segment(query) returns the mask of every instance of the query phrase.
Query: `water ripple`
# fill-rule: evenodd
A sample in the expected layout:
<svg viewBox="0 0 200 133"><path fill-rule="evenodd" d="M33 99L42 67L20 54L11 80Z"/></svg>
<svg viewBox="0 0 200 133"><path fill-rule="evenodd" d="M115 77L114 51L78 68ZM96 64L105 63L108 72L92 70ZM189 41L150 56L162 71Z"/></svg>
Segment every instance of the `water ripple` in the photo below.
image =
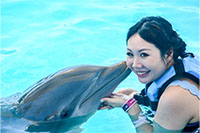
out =
<svg viewBox="0 0 200 133"><path fill-rule="evenodd" d="M0 54L5 55L9 55L14 53L18 51L15 50L0 50Z"/></svg>

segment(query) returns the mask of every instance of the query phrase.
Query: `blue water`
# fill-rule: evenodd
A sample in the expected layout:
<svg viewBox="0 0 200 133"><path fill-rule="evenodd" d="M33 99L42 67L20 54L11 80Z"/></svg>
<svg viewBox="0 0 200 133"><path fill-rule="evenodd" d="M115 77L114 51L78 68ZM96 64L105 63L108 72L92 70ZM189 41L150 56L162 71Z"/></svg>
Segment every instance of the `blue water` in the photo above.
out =
<svg viewBox="0 0 200 133"><path fill-rule="evenodd" d="M1 57L1 97L8 96L17 92L21 92L42 78L63 68L71 66L83 64L102 65L109 65L126 59L126 45L125 41L128 28L141 18L148 15L162 16L171 22L174 28L188 45L187 50L199 55L199 0L159 0L161 1L154 0L150 1L146 0L122 0L118 1L114 0L61 0L57 1L53 0L3 0L1 3L1 47L0 51ZM95 132L104 133L122 133L135 132L135 130L126 114L120 109L99 111L82 126L84 133L91 133ZM132 74L116 89L131 87L140 90L145 86L138 82L136 76Z"/></svg>

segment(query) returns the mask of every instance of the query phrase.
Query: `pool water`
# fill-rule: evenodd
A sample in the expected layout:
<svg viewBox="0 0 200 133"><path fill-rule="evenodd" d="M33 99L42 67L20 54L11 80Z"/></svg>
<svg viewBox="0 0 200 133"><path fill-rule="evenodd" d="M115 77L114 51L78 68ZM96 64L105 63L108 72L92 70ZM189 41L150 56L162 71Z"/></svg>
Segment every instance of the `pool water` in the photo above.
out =
<svg viewBox="0 0 200 133"><path fill-rule="evenodd" d="M166 1L162 0L158 1L154 0L150 1L146 0L123 0L119 1L113 0L76 0L61 0L57 1L49 0L3 0L1 3L1 47L0 51L1 57L1 97L5 97L18 92L23 92L24 90L44 77L61 69L68 67L82 64L101 65L110 65L126 59L126 34L129 28L138 20L145 16L162 16L171 22L174 28L188 45L187 50L199 55L199 1L183 0L170 0ZM123 133L136 132L127 115L120 109L114 109L109 111L107 110L99 111L86 122L82 125L83 133ZM139 83L135 75L131 74L116 90L123 88L133 88L139 91L145 86Z"/></svg>

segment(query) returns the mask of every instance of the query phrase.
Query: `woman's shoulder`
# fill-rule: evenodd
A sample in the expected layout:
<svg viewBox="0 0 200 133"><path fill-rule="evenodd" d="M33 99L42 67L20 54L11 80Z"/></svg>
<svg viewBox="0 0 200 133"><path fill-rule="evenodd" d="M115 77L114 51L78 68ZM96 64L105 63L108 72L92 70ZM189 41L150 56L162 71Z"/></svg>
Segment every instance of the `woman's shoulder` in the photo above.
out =
<svg viewBox="0 0 200 133"><path fill-rule="evenodd" d="M189 97L191 96L189 94L188 96L188 91L182 88L181 86L177 85L178 86L173 85L169 85L165 90L160 99L159 103L161 103L161 104L170 108L172 107L173 108L182 107L182 104L187 104L184 102L187 102Z"/></svg>
<svg viewBox="0 0 200 133"><path fill-rule="evenodd" d="M176 80L170 83L167 88L166 91L167 89L170 93L170 90L172 91L171 93L175 93L179 95L180 95L184 93L188 95L188 96L193 95L191 96L196 96L199 100L200 98L200 89L198 84L197 84L193 81L189 79L179 79L181 80Z"/></svg>
<svg viewBox="0 0 200 133"><path fill-rule="evenodd" d="M164 92L160 98L157 110L155 117L155 120L161 125L167 129L175 130L184 128L184 127L193 116L193 113L187 108L193 108L191 105L191 100L187 100L185 100L189 98L190 99L190 96L185 92L183 92L187 90L183 90L180 86L169 86Z"/></svg>
<svg viewBox="0 0 200 133"><path fill-rule="evenodd" d="M186 80L177 80L171 83L174 83L170 85L169 85L164 92L160 99L158 107L159 112L166 112L166 115L169 115L173 113L175 118L185 119L185 121L196 121L198 112L199 111L197 107L198 107L199 103L199 87L194 84L196 83ZM193 88L193 90L191 89L187 89L189 88ZM181 86L180 84L181 82ZM183 83L183 87L182 85Z"/></svg>
<svg viewBox="0 0 200 133"><path fill-rule="evenodd" d="M194 99L198 99L199 101L200 97L200 92L199 87L196 83L191 80L187 79L182 79L180 80L176 80L169 84L168 86L161 97L161 99L159 99L163 102L166 102L166 104L169 103L167 104L172 104L171 102L175 103L174 104L178 103L182 103L185 104L189 102Z"/></svg>
<svg viewBox="0 0 200 133"><path fill-rule="evenodd" d="M197 110L194 109L198 106L198 99L193 96L189 91L185 89L180 86L168 86L161 97L159 101L159 102L155 118L159 123L160 124L167 129L171 129L175 130L176 129L180 129L184 128L188 121L191 122L196 121L196 114Z"/></svg>

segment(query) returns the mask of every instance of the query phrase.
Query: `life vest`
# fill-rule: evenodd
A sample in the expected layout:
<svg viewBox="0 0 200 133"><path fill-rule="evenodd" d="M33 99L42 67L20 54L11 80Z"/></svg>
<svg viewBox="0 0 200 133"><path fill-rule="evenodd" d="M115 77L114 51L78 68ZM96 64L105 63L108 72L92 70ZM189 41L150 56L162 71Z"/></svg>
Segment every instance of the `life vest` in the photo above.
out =
<svg viewBox="0 0 200 133"><path fill-rule="evenodd" d="M178 79L182 78L186 78L190 79L199 85L200 73L200 68L199 70L200 64L199 57L195 55L195 57L192 53L188 53L186 57L182 59L178 59L175 64L168 69L159 79L153 82L148 83L144 89L143 89L139 95L134 95L134 97L137 101L139 105L140 104L151 107L153 113L155 114L155 112L156 112L159 100L162 94L168 86L169 84ZM199 95L198 98L200 97Z"/></svg>

